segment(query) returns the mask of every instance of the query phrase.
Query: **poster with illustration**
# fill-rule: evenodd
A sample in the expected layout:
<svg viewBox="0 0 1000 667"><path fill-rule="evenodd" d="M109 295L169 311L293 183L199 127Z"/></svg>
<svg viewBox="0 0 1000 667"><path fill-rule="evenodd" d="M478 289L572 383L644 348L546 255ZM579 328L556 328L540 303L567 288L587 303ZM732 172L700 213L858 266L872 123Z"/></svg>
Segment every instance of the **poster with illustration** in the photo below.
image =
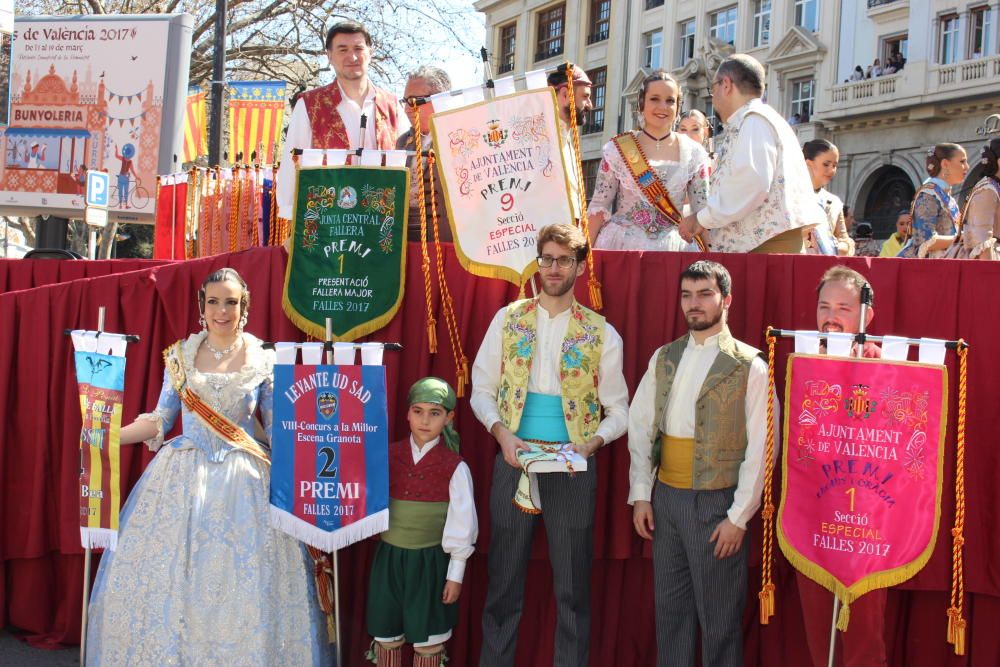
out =
<svg viewBox="0 0 1000 667"><path fill-rule="evenodd" d="M23 215L44 213L82 218L86 171L93 168L110 174L112 220L153 222L156 175L171 171L172 155L180 153L180 124L186 92L191 38L190 15L157 15L65 18L28 18L16 20L10 81L11 99L8 124L0 130L0 213Z"/></svg>

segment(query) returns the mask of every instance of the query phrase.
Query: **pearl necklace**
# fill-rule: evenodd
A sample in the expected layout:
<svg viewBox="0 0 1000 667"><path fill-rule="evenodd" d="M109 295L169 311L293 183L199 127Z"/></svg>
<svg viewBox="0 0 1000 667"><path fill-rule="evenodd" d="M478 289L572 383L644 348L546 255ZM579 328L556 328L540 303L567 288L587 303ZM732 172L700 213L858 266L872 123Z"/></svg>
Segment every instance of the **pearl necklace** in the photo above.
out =
<svg viewBox="0 0 1000 667"><path fill-rule="evenodd" d="M226 356L233 352L239 344L241 340L241 337L237 337L235 341L230 345L220 350L214 347L209 341L206 336L204 343L213 356L217 361L221 361Z"/></svg>

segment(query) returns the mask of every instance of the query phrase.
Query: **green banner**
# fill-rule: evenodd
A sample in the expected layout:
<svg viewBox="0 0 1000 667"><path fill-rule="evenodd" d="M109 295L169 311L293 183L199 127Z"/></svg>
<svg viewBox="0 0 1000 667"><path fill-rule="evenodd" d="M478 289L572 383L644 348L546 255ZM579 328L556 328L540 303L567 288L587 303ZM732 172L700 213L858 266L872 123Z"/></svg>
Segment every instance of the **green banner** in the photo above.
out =
<svg viewBox="0 0 1000 667"><path fill-rule="evenodd" d="M409 172L406 168L336 166L332 167L307 167L298 169L290 255L286 271L282 304L286 314L299 329L319 339L325 339L325 318L332 318L334 341L352 341L382 327L392 319L402 302L405 273Z"/></svg>

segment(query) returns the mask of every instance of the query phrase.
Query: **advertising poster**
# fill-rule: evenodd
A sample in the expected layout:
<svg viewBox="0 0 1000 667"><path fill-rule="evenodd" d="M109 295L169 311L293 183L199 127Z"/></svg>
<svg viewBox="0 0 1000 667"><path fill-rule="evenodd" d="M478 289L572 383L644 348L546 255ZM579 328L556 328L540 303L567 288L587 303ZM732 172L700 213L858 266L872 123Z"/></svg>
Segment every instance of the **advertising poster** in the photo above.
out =
<svg viewBox="0 0 1000 667"><path fill-rule="evenodd" d="M15 22L9 122L0 132L0 209L16 209L24 214L55 213L81 215L87 169L106 171L111 179L110 212L122 214L127 219L151 218L154 212L156 175L162 171L161 152L168 156L177 148L170 139L161 147L164 130L171 138L178 115L174 103L184 104L191 31L181 73L177 71L175 39L171 40L172 16L147 17L88 17L77 19L25 19Z"/></svg>

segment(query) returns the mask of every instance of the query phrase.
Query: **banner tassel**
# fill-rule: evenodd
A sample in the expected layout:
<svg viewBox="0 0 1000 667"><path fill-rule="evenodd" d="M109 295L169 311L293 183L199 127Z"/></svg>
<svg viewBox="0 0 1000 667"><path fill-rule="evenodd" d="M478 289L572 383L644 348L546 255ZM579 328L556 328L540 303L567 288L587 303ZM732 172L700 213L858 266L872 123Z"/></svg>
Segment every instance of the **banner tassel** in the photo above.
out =
<svg viewBox="0 0 1000 667"><path fill-rule="evenodd" d="M965 655L965 632L966 622L963 616L964 592L964 531L966 504L965 486L966 412L967 386L967 357L968 349L964 341L959 339L957 349L959 364L959 380L958 413L956 439L955 492L955 509L954 524L951 532L953 540L952 551L952 581L950 605L948 612L948 628L947 635L948 643L953 644L955 655Z"/></svg>
<svg viewBox="0 0 1000 667"><path fill-rule="evenodd" d="M774 398L775 394L774 365L776 338L770 335L766 335L768 346L768 377L767 420L764 485L762 497L763 548L762 563L762 586L759 594L761 605L761 624L766 625L775 612L775 593L776 587L772 580L774 521L775 508L773 500L774 439ZM766 332L770 331L772 327L767 327Z"/></svg>
<svg viewBox="0 0 1000 667"><path fill-rule="evenodd" d="M843 632L847 631L850 619L850 608L848 603L844 602L841 607L838 616L836 626L839 631Z"/></svg>
<svg viewBox="0 0 1000 667"><path fill-rule="evenodd" d="M429 351L432 354L437 352L438 345L436 333L436 321L430 314L429 317L427 328Z"/></svg>
<svg viewBox="0 0 1000 667"><path fill-rule="evenodd" d="M601 294L602 284L592 275L589 281L589 293L591 304L594 310L600 310L603 308L602 293Z"/></svg>

